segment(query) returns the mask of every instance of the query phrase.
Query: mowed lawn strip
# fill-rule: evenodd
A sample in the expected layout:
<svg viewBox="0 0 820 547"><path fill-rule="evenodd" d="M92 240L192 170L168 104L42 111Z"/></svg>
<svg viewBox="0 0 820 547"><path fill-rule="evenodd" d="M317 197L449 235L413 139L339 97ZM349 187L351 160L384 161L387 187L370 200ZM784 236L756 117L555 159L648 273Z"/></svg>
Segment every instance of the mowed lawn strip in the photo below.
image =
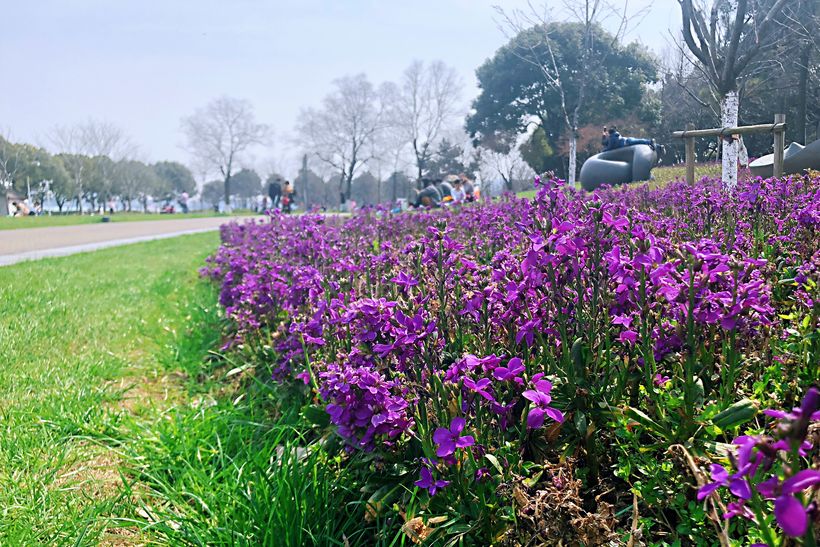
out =
<svg viewBox="0 0 820 547"><path fill-rule="evenodd" d="M167 399L173 397L174 381L168 383L162 357L184 332L191 303L204 288L197 280L197 270L218 245L218 233L212 232L120 247L68 257L20 264L0 269L0 395L0 545L47 544L96 544L106 539L106 528L118 528L111 518L124 503L118 468L117 438L120 421L156 402L156 414ZM130 531L121 530L125 542Z"/></svg>

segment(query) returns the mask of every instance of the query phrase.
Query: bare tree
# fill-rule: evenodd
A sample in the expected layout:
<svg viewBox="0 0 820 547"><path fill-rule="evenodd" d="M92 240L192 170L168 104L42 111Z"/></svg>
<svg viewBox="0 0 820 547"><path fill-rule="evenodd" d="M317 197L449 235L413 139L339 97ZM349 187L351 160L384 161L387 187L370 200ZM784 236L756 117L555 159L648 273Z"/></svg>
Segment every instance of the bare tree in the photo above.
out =
<svg viewBox="0 0 820 547"><path fill-rule="evenodd" d="M80 213L83 213L83 202L86 198L96 201L96 195L107 190L110 186L112 172L110 159L116 161L128 159L135 154L137 147L122 129L110 122L95 120L88 121L68 126L57 126L51 131L50 138L52 146L60 155L64 165L72 180L72 186L77 191L76 199ZM96 169L96 177L103 187L94 189L88 188L92 173Z"/></svg>
<svg viewBox="0 0 820 547"><path fill-rule="evenodd" d="M771 47L778 39L775 23L789 0L776 0L766 3L755 0L709 0L710 7L696 0L678 0L681 7L683 22L683 39L694 58L693 62L702 72L721 99L721 123L724 128L737 126L739 105L738 87L741 78L755 73L761 68L757 63L761 49ZM738 143L731 138L723 141L723 182L732 188L737 182Z"/></svg>
<svg viewBox="0 0 820 547"><path fill-rule="evenodd" d="M187 148L199 164L211 170L215 170L222 174L224 182L225 209L230 210L230 185L232 174L241 156L252 146L264 144L270 136L270 129L267 125L256 122L251 102L226 96L222 96L209 103L206 107L199 109L192 115L182 119L181 125L187 140Z"/></svg>
<svg viewBox="0 0 820 547"><path fill-rule="evenodd" d="M377 135L384 126L384 109L383 92L376 90L363 73L355 76L347 76L334 81L335 90L324 98L323 104L320 109L309 108L302 111L296 128L297 138L300 145L339 175L339 191L346 199L350 198L353 179L359 170L371 159L374 149L372 145Z"/></svg>
<svg viewBox="0 0 820 547"><path fill-rule="evenodd" d="M441 61L434 62L426 66L420 61L415 61L404 71L399 85L393 89L394 95L391 101L391 124L396 127L410 145L414 155L417 173L417 183L421 190L423 174L441 134L459 114L458 102L461 94L463 85L454 68L448 66Z"/></svg>
<svg viewBox="0 0 820 547"><path fill-rule="evenodd" d="M595 66L605 63L606 59L595 54L597 35L595 31L604 22L615 17L618 29L612 34L612 46L625 36L632 22L644 15L645 9L630 15L626 1L621 9L603 0L567 0L563 5L581 25L583 34L579 69L582 75L577 79L577 88L570 89L562 77L561 67L553 48L550 32L551 13L555 8L546 3L537 7L529 1L527 10L513 10L508 12L499 6L494 7L500 18L500 27L513 37L530 28L541 32L540 40L531 41L526 47L515 53L520 59L535 66L542 73L545 84L555 90L559 97L563 121L568 133L568 184L576 185L578 131L580 118L586 106L588 81L596 76Z"/></svg>
<svg viewBox="0 0 820 547"><path fill-rule="evenodd" d="M480 148L480 159L479 163L482 181L489 181L500 177L506 191L512 192L516 191L516 184L525 179L534 177L535 173L524 161L517 147L513 146L506 152L501 152L495 149L486 147Z"/></svg>

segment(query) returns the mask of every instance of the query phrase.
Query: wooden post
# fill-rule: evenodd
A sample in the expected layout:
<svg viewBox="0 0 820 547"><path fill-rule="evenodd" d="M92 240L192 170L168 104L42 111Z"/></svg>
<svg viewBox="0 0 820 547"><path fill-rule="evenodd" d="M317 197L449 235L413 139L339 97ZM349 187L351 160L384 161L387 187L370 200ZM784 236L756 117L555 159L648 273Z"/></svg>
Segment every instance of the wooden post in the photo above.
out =
<svg viewBox="0 0 820 547"><path fill-rule="evenodd" d="M784 128L774 129L773 162L773 177L781 177L783 173L784 147L785 147L784 134ZM785 123L785 114L775 114L774 123L779 124Z"/></svg>
<svg viewBox="0 0 820 547"><path fill-rule="evenodd" d="M685 151L686 173L686 181L688 185L692 186L694 185L695 171L695 146L694 137L689 136L685 138ZM691 124L687 124L687 130L693 130L695 125Z"/></svg>

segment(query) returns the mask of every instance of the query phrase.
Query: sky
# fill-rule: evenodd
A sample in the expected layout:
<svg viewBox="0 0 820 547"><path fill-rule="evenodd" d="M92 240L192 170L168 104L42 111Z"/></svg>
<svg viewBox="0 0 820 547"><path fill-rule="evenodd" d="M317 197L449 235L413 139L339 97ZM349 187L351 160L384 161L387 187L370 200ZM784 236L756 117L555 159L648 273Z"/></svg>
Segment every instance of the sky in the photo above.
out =
<svg viewBox="0 0 820 547"><path fill-rule="evenodd" d="M179 121L221 94L250 100L259 121L272 125L274 136L271 145L254 151L245 161L260 170L293 168L295 158L292 133L301 108L318 105L331 88L335 78L364 72L372 82L395 81L414 59L425 61L442 60L456 69L465 83L462 99L465 110L478 92L474 71L507 40L493 6L500 5L507 10L526 7L526 0L82 0L40 0L28 2L5 0L3 30L0 34L0 133L12 140L51 147L49 136L55 126L65 126L93 119L114 123L123 129L138 146L143 161L173 160L190 163ZM659 54L670 45L670 34L681 26L677 0L629 0L629 10L643 9L643 17L625 39L640 41ZM563 0L546 0L551 18L567 19Z"/></svg>

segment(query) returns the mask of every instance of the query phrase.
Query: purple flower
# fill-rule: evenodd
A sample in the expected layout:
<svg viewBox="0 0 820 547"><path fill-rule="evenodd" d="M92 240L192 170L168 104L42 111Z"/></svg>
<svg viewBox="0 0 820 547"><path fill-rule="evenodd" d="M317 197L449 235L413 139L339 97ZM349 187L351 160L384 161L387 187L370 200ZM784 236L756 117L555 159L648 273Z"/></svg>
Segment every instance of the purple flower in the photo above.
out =
<svg viewBox="0 0 820 547"><path fill-rule="evenodd" d="M744 518L751 519L755 517L753 513L745 504L745 500L739 499L738 501L727 503L727 512L723 516L726 520L736 516L740 516Z"/></svg>
<svg viewBox="0 0 820 547"><path fill-rule="evenodd" d="M407 274L403 270L390 280L390 281L400 286L405 289L407 289L418 285L419 281Z"/></svg>
<svg viewBox="0 0 820 547"><path fill-rule="evenodd" d="M464 386L474 392L491 402L496 402L495 398L491 391L491 380L487 378L483 378L477 381L475 381L469 377L465 377L463 381Z"/></svg>
<svg viewBox="0 0 820 547"><path fill-rule="evenodd" d="M475 473L475 478L476 482L481 482L489 478L490 476L489 470L485 467L480 467L482 468L477 469Z"/></svg>
<svg viewBox="0 0 820 547"><path fill-rule="evenodd" d="M634 345L636 343L638 335L635 331L630 330L626 330L621 332L619 336L619 341L630 345Z"/></svg>
<svg viewBox="0 0 820 547"><path fill-rule="evenodd" d="M812 387L807 392L799 408L795 408L790 412L774 409L768 409L764 410L764 414L779 419L795 421L804 419L804 416L809 416L809 421L816 421L820 420L820 410L817 410L820 405L820 391L816 388Z"/></svg>
<svg viewBox="0 0 820 547"><path fill-rule="evenodd" d="M711 464L711 478L714 481L703 486L698 490L697 499L701 501L721 487L728 486L731 492L737 497L746 500L751 499L752 493L748 483L745 479L736 475L730 476L724 467L718 464Z"/></svg>
<svg viewBox="0 0 820 547"><path fill-rule="evenodd" d="M804 535L808 528L809 519L807 510L803 503L793 495L820 484L820 471L806 469L800 471L783 482L780 488L780 494L774 501L774 513L778 524L786 534L792 537L800 537ZM777 488L767 488L763 490L768 493ZM767 486L774 486L770 482Z"/></svg>
<svg viewBox="0 0 820 547"><path fill-rule="evenodd" d="M433 435L433 440L438 446L436 453L438 457L445 457L454 453L457 448L465 448L475 444L473 436L461 436L460 434L466 424L463 418L457 417L452 420L449 429L441 428L436 429Z"/></svg>
<svg viewBox="0 0 820 547"><path fill-rule="evenodd" d="M494 369L493 374L496 379L502 381L514 381L520 379L520 375L524 373L525 367L521 359L516 357L517 358L511 358L506 367L498 367Z"/></svg>
<svg viewBox="0 0 820 547"><path fill-rule="evenodd" d="M654 378L654 382L656 386L660 387L664 387L666 384L670 382L670 377L661 375L662 374L656 374Z"/></svg>
<svg viewBox="0 0 820 547"><path fill-rule="evenodd" d="M426 467L422 467L420 471L420 479L414 483L417 487L426 489L431 496L435 495L437 491L444 488L450 484L450 482L442 479L434 480L431 471Z"/></svg>
<svg viewBox="0 0 820 547"><path fill-rule="evenodd" d="M527 427L531 429L538 429L542 426L547 416L557 422L562 423L564 419L563 413L549 405L551 398L549 394L552 388L552 384L548 381L539 379L544 375L539 373L533 377L534 390L527 390L522 393L523 397L531 401L535 404L530 410L527 417Z"/></svg>

